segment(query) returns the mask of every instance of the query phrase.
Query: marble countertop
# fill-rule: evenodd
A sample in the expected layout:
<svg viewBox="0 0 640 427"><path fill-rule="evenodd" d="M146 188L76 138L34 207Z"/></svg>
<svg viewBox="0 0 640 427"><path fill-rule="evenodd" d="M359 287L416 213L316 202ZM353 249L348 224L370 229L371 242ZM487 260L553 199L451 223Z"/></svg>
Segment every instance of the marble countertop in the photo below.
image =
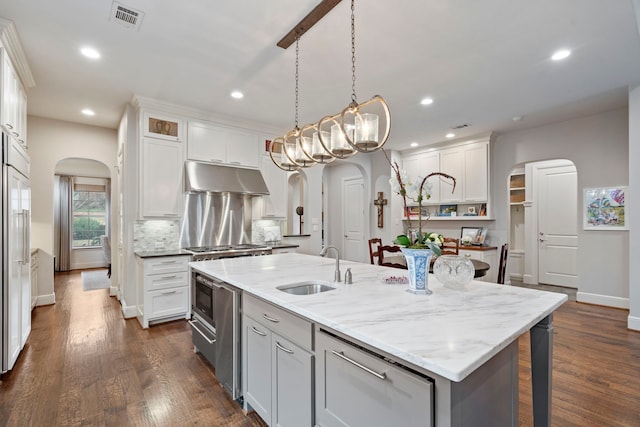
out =
<svg viewBox="0 0 640 427"><path fill-rule="evenodd" d="M292 253L267 256L236 258L190 263L192 268L214 276L246 291L327 327L335 330L411 364L454 381L461 381L475 370L566 301L567 295L516 287L473 281L462 291L445 288L433 274L429 278L429 287L434 293L430 295L416 295L406 292L408 285L394 285L382 284L381 277L386 274L403 274L400 270L368 264L340 261L342 275L350 267L353 275L353 284L335 283L337 290L306 296L291 295L277 290L277 286L308 280L332 281L335 268L335 259Z"/></svg>

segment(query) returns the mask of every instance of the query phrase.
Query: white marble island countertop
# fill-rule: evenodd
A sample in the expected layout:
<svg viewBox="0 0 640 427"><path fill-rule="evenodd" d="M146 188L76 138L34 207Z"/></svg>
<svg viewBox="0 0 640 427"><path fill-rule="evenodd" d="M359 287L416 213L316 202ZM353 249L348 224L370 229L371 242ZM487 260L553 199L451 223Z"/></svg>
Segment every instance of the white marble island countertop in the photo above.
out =
<svg viewBox="0 0 640 427"><path fill-rule="evenodd" d="M417 295L406 292L408 285L391 285L381 283L380 276L386 273L401 274L405 271L367 264L341 261L340 266L343 277L347 267L351 268L354 284L334 283L337 289L322 293L302 296L286 294L275 287L307 280L323 280L331 283L334 276L335 259L289 253L268 256L236 258L190 263L192 268L223 280L245 291L385 352L401 360L454 381L461 381L541 320L550 314L567 300L567 295L476 281L472 281L463 291L444 288L433 274L429 278L429 288L434 292L430 295Z"/></svg>

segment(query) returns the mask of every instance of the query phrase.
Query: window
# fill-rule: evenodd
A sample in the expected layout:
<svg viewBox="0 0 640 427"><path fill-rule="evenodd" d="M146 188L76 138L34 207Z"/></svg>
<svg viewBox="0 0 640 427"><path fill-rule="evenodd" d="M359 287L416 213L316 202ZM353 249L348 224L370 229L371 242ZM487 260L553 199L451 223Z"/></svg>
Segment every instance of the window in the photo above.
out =
<svg viewBox="0 0 640 427"><path fill-rule="evenodd" d="M73 186L73 235L72 248L83 248L100 246L100 236L105 234L107 218L106 205L107 193L104 179L99 179L83 178L77 177Z"/></svg>

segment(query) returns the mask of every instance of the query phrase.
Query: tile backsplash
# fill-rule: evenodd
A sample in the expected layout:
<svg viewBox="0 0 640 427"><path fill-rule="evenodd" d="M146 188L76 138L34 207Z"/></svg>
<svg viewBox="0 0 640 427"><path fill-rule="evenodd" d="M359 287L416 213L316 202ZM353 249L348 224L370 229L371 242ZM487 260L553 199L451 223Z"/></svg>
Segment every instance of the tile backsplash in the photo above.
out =
<svg viewBox="0 0 640 427"><path fill-rule="evenodd" d="M280 227L281 231L281 236L284 225L287 223L282 220L253 220L252 223L252 234L251 238L253 243L265 243L265 227L271 227L275 226Z"/></svg>
<svg viewBox="0 0 640 427"><path fill-rule="evenodd" d="M133 245L134 251L150 251L162 249L167 249L171 250L180 248L180 221L156 220L142 220L135 222L133 230Z"/></svg>

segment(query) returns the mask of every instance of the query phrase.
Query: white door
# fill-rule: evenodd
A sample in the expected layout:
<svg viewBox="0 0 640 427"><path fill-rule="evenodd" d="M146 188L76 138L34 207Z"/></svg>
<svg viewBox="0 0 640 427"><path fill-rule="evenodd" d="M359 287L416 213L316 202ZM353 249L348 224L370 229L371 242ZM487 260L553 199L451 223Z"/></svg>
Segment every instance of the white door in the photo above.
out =
<svg viewBox="0 0 640 427"><path fill-rule="evenodd" d="M577 174L575 166L543 167L539 168L537 172L538 226L538 283L578 288L577 267L577 231L578 227Z"/></svg>
<svg viewBox="0 0 640 427"><path fill-rule="evenodd" d="M344 178L342 186L342 213L343 235L344 236L343 245L342 258L350 261L365 262L365 251L368 254L364 239L365 214L364 207L364 186L362 178Z"/></svg>

